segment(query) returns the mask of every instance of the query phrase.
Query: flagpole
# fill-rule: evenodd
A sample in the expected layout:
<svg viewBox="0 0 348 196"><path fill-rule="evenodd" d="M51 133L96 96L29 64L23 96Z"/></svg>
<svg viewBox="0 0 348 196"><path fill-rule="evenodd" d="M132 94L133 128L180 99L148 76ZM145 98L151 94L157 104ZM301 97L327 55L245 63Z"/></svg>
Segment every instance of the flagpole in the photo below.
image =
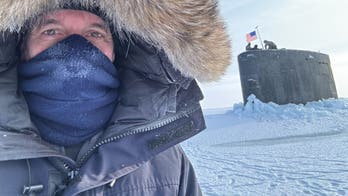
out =
<svg viewBox="0 0 348 196"><path fill-rule="evenodd" d="M259 38L262 48L263 49L265 49L263 44L261 36L257 25L255 28Z"/></svg>

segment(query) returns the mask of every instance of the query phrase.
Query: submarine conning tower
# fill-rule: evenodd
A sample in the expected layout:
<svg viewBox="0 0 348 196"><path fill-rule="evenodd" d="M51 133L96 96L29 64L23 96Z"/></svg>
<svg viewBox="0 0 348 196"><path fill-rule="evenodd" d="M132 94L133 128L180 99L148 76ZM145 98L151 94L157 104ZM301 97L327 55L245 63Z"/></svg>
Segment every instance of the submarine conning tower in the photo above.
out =
<svg viewBox="0 0 348 196"><path fill-rule="evenodd" d="M286 104L291 103L300 104L304 104L310 101L315 101L323 99L334 98L338 97L328 55L322 53L302 50L274 49L266 50L251 50L241 53L238 57L240 76L243 94L244 103L246 103L247 98L250 94L254 94L258 99L266 103L271 102L279 104Z"/></svg>

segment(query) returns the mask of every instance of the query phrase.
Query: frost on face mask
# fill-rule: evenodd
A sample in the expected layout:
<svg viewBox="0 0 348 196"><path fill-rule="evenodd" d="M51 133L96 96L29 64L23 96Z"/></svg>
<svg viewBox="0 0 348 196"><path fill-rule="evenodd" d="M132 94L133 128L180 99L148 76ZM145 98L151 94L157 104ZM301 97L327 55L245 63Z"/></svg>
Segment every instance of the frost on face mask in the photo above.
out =
<svg viewBox="0 0 348 196"><path fill-rule="evenodd" d="M33 58L19 66L19 79L20 87L25 97L34 123L38 128L43 138L52 143L66 146L76 144L87 139L96 133L104 129L113 112L118 95L118 90L119 83L115 66L101 51L82 37L77 35L73 35L59 42L55 45L39 54Z"/></svg>

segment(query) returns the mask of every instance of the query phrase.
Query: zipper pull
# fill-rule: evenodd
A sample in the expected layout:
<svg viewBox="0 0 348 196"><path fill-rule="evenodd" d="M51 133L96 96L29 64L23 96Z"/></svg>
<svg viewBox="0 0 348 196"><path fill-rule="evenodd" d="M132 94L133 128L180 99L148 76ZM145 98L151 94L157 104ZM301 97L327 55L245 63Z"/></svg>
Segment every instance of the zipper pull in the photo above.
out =
<svg viewBox="0 0 348 196"><path fill-rule="evenodd" d="M75 177L78 176L79 172L77 170L73 170L68 173L68 178L69 176L70 181L74 180Z"/></svg>
<svg viewBox="0 0 348 196"><path fill-rule="evenodd" d="M32 185L30 186L24 186L23 189L22 194L25 195L30 195L28 196L36 195L36 194L41 192L44 188L44 186L42 185Z"/></svg>
<svg viewBox="0 0 348 196"><path fill-rule="evenodd" d="M108 184L109 188L113 188L114 184L115 186L116 180L115 178L114 180L113 180Z"/></svg>

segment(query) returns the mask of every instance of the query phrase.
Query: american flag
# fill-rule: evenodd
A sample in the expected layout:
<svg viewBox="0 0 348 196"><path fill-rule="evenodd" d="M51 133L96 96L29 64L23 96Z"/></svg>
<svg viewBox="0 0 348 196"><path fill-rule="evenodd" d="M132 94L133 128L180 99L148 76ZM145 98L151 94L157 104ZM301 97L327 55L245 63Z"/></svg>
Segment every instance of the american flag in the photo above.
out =
<svg viewBox="0 0 348 196"><path fill-rule="evenodd" d="M251 43L250 42L257 39L256 31L253 31L251 32L247 34L246 33L246 37L247 43Z"/></svg>

